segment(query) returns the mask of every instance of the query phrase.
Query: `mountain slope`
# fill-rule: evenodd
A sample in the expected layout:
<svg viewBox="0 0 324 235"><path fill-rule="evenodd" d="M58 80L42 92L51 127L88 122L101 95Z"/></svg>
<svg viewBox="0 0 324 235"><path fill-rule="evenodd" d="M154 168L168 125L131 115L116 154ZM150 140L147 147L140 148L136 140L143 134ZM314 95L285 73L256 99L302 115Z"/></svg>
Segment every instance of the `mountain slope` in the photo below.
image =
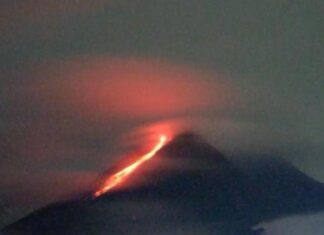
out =
<svg viewBox="0 0 324 235"><path fill-rule="evenodd" d="M284 216L284 215L315 212L323 210L324 206L324 185L312 179L297 169L290 163L278 157L271 156L269 155L250 159L249 162L241 162L240 169L245 172L249 179L259 190L257 203L260 210L266 211L268 212L263 214L263 220L271 219Z"/></svg>
<svg viewBox="0 0 324 235"><path fill-rule="evenodd" d="M304 175L290 165L279 161L267 162L251 161L248 168L241 169L228 160L216 149L194 134L187 133L178 136L165 146L146 164L139 168L136 172L123 186L100 197L94 199L90 197L76 199L46 207L9 226L4 230L5 234L153 234L193 234L248 235L261 233L262 230L253 231L251 227L260 222L288 214L314 211L323 209L324 193L323 186ZM127 187L128 184L135 184L137 187Z"/></svg>

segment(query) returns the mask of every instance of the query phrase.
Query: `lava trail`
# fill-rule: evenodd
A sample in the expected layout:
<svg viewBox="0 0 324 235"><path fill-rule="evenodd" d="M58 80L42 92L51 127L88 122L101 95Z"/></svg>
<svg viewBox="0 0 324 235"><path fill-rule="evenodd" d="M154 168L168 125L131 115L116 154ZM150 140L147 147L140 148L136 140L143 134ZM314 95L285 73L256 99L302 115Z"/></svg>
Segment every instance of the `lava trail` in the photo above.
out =
<svg viewBox="0 0 324 235"><path fill-rule="evenodd" d="M155 155L157 151L161 149L166 142L167 139L165 135L161 135L159 139L159 142L155 145L153 149L152 149L147 153L143 155L136 161L130 165L118 172L108 178L98 190L94 192L93 197L98 197L105 193L122 182L131 174L142 164L153 157Z"/></svg>

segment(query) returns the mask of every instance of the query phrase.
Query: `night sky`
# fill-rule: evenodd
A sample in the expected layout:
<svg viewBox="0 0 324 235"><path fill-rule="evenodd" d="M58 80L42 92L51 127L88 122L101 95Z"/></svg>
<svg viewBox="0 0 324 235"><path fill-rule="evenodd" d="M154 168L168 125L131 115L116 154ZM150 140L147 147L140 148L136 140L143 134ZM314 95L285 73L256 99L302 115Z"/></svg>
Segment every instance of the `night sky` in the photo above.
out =
<svg viewBox="0 0 324 235"><path fill-rule="evenodd" d="M261 1L165 0L72 0L28 0L22 1L2 0L0 6L0 225L5 224L36 208L65 197L88 187L97 176L121 156L147 143L152 134L162 131L172 135L182 129L192 129L226 153L233 156L263 154L274 154L282 156L304 172L324 183L323 133L324 125L323 37L323 4L320 0L309 1L267 0ZM294 217L269 225L269 234L321 234L323 215L313 215L306 218ZM310 222L315 231L308 231Z"/></svg>

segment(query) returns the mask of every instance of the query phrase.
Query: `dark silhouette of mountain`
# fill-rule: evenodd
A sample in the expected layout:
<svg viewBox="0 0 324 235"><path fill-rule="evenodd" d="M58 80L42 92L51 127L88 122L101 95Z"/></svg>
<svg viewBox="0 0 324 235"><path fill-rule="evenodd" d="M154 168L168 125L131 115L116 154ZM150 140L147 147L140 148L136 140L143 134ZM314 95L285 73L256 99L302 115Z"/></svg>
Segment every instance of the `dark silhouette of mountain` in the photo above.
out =
<svg viewBox="0 0 324 235"><path fill-rule="evenodd" d="M263 221L268 220L295 213L309 213L324 209L324 187L299 171L289 164L280 160L260 161L255 160L242 164L235 165L216 149L194 134L186 133L176 137L159 151L155 157L142 167L137 170L130 180L134 182L144 180L146 184L141 184L133 188L121 188L94 199L88 195L70 201L54 204L37 211L9 226L3 232L7 234L111 234L155 234L209 234L232 235L254 235L262 233L262 229L253 230L252 227Z"/></svg>
<svg viewBox="0 0 324 235"><path fill-rule="evenodd" d="M267 210L268 214L264 214L263 220L265 220L280 217L291 214L310 213L323 210L324 206L324 185L314 180L295 168L292 164L281 158L269 155L268 155L257 158L243 158L243 163L241 160L241 164L237 164L241 170L245 172L249 179L259 190L257 203L259 208L263 211Z"/></svg>

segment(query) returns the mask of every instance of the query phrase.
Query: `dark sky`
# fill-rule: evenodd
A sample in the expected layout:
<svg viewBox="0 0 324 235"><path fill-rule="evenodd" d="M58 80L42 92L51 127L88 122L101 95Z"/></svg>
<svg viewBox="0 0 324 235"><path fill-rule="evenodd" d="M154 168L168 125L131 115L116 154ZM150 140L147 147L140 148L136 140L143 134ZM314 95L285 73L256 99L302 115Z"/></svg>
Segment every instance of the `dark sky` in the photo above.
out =
<svg viewBox="0 0 324 235"><path fill-rule="evenodd" d="M5 213L15 214L22 207L32 205L30 209L65 196L86 186L104 169L119 156L143 143L149 133L165 130L173 134L179 129L189 126L200 133L214 145L229 154L279 154L291 161L300 169L324 183L322 167L324 163L323 128L324 113L323 48L323 1L309 1L269 0L259 1L169 0L132 0L80 0L76 1L52 0L36 0L14 1L6 0L0 2L0 101L0 194Z"/></svg>

